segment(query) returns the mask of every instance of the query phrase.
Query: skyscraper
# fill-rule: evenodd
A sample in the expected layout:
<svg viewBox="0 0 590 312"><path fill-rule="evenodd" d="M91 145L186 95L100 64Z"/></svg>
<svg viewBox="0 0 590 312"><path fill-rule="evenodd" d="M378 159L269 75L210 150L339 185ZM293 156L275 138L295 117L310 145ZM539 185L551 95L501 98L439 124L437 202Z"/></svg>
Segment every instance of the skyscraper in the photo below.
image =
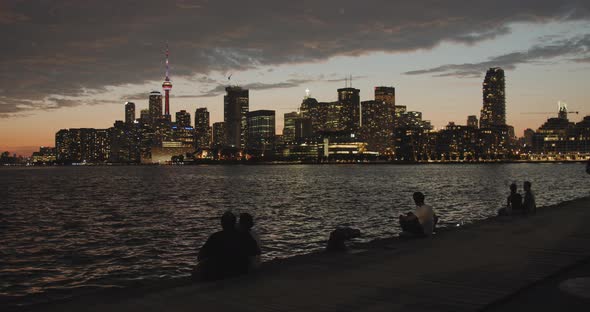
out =
<svg viewBox="0 0 590 312"><path fill-rule="evenodd" d="M474 115L469 115L467 119L467 126L470 127L474 128L478 128L478 120L476 116Z"/></svg>
<svg viewBox="0 0 590 312"><path fill-rule="evenodd" d="M132 102L126 102L125 107L125 123L128 124L133 124L135 120L135 104Z"/></svg>
<svg viewBox="0 0 590 312"><path fill-rule="evenodd" d="M350 131L356 131L360 126L360 89L350 88L344 88L338 89L338 103L331 109L335 109L332 113L339 117L335 127Z"/></svg>
<svg viewBox="0 0 590 312"><path fill-rule="evenodd" d="M266 150L270 148L274 142L275 132L275 111L271 110L258 110L247 113L248 133L247 137L249 149Z"/></svg>
<svg viewBox="0 0 590 312"><path fill-rule="evenodd" d="M392 150L393 144L393 114L392 107L384 101L380 100L375 100L371 101L363 101L361 105L362 118L361 137L364 141L368 143L368 150L373 151L384 153L388 150Z"/></svg>
<svg viewBox="0 0 590 312"><path fill-rule="evenodd" d="M300 114L296 112L290 112L284 114L284 119L283 138L285 142L291 142L295 140L295 125L296 119L300 117Z"/></svg>
<svg viewBox="0 0 590 312"><path fill-rule="evenodd" d="M164 82L163 81L162 87L165 93L165 115L168 120L170 120L170 116L169 97L169 93L172 88L172 84L169 78L169 51L167 47L166 52L166 74Z"/></svg>
<svg viewBox="0 0 590 312"><path fill-rule="evenodd" d="M231 86L226 88L227 93L224 97L224 113L225 133L226 137L225 144L228 146L242 149L245 148L247 132L247 120L246 115L249 110L249 90L235 86Z"/></svg>
<svg viewBox="0 0 590 312"><path fill-rule="evenodd" d="M212 147L216 147L218 148L223 146L226 145L225 142L226 135L225 134L225 123L223 122L217 122L212 124Z"/></svg>
<svg viewBox="0 0 590 312"><path fill-rule="evenodd" d="M480 124L480 128L488 128L492 126L501 126L506 125L506 114L505 91L505 77L503 69L497 67L491 68L487 71L483 84L483 106L481 110Z"/></svg>
<svg viewBox="0 0 590 312"><path fill-rule="evenodd" d="M157 120L161 119L162 115L162 96L160 92L156 91L152 91L149 95L149 107L150 121L151 125L154 125Z"/></svg>
<svg viewBox="0 0 590 312"><path fill-rule="evenodd" d="M186 110L182 110L176 113L176 125L179 127L191 127L191 119L190 112L189 114Z"/></svg>
<svg viewBox="0 0 590 312"><path fill-rule="evenodd" d="M376 101L385 103L391 106L392 110L394 109L395 105L395 89L396 88L392 87L378 86L380 87L375 87L374 96Z"/></svg>
<svg viewBox="0 0 590 312"><path fill-rule="evenodd" d="M206 148L210 147L211 141L210 113L208 112L207 108L197 108L195 112L195 131L196 139L195 143L197 148Z"/></svg>
<svg viewBox="0 0 590 312"><path fill-rule="evenodd" d="M316 134L325 127L327 118L327 103L320 103L314 98L306 96L303 101L300 107L300 113L302 118L308 118L311 120L312 128L313 133Z"/></svg>
<svg viewBox="0 0 590 312"><path fill-rule="evenodd" d="M140 122L143 124L150 124L150 110L148 109L142 109L140 112Z"/></svg>
<svg viewBox="0 0 590 312"><path fill-rule="evenodd" d="M396 112L395 97L395 87L377 86L374 90L374 101L367 101L362 103L360 111L361 117L362 134L368 142L371 150L382 153L391 152L394 147L394 133Z"/></svg>

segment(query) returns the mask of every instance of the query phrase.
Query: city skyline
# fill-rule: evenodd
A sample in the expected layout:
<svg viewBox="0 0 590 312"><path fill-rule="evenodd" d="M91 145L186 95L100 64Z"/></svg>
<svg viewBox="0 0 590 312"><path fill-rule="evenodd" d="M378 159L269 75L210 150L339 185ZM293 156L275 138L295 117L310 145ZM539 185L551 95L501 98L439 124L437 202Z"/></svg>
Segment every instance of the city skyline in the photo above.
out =
<svg viewBox="0 0 590 312"><path fill-rule="evenodd" d="M122 108L127 101L135 103L136 115L148 106L146 95L153 90L160 91L165 69L164 56L167 41L171 52L171 78L175 86L170 95L170 114L183 110L193 113L197 107L208 107L212 124L223 120L223 94L229 74L232 82L250 90L250 110L271 109L277 113L277 134L283 130L283 115L299 106L307 88L311 89L312 96L322 101L334 101L337 97L336 89L344 87L344 77L353 74L353 87L360 89L361 101L371 100L374 86L392 86L396 88L397 104L407 106L408 110L419 111L439 129L451 122L465 124L467 115L480 115L482 81L487 68L498 66L506 70L507 90L506 95L507 123L513 125L519 137L527 127L535 130L548 118L557 114L557 101L562 100L569 104L568 109L581 112L568 118L578 123L587 113L589 97L583 86L590 76L588 49L590 38L589 10L586 4L576 1L557 4L535 2L509 13L510 3L505 3L505 10L494 10L489 17L483 17L452 2L443 8L435 5L428 9L434 21L443 21L441 32L436 33L413 26L412 22L424 22L412 6L396 4L409 17L391 22L378 15L372 24L363 20L366 10L345 1L329 9L320 4L304 8L295 3L291 13L271 5L264 12L274 12L287 20L299 14L323 24L316 33L290 34L283 28L276 28L277 34L282 34L280 45L301 47L286 54L264 41L264 27L252 25L251 20L261 14L246 8L251 15L239 24L233 24L204 38L194 38L183 32L175 40L159 33L147 34L141 30L114 38L90 25L79 25L84 30L95 30L90 37L79 38L63 27L75 11L82 16L92 13L75 6L67 8L56 5L45 21L57 28L53 36L66 44L67 50L51 50L54 44L25 31L39 16L33 13L43 8L30 8L10 3L3 8L3 20L6 30L15 30L21 37L13 51L6 51L0 56L6 69L1 76L4 86L17 84L15 88L3 89L0 106L0 149L27 155L40 146L52 145L54 135L59 129L87 127L103 128L111 125L113 120L123 120ZM173 3L171 16L181 17L179 24L190 24L189 17L195 14L212 18L226 16L208 7L215 5L198 2L180 1ZM338 41L338 33L357 39L363 26L368 30L365 35L378 41L363 40L356 44ZM343 16L350 19L338 32L329 24ZM465 31L451 17L477 22ZM205 60L193 53L195 48L209 47ZM441 12L448 15L448 9L457 9L453 16L437 19ZM149 13L148 9L130 17L132 22ZM114 20L114 29L127 29L127 24ZM132 42L144 49L134 49L133 57L127 51ZM98 66L109 60L117 66ZM121 14L131 9L130 5L123 5ZM229 46L224 38L233 40L237 43ZM81 59L80 52L85 52L88 60ZM28 44L34 51L22 51ZM406 27L403 32L395 31L396 27ZM81 71L80 63L90 67ZM61 85L54 85L53 80L61 81ZM111 56L110 51L121 52Z"/></svg>

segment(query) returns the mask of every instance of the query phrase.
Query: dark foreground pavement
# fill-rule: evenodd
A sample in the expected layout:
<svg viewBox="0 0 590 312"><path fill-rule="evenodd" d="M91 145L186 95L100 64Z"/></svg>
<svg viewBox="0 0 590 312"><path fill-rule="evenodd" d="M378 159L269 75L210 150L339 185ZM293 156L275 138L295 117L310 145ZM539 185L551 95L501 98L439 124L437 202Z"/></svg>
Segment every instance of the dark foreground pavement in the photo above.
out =
<svg viewBox="0 0 590 312"><path fill-rule="evenodd" d="M494 218L461 228L440 233L431 239L411 240L387 239L365 245L348 254L313 254L270 263L257 275L209 284L193 284L148 291L131 291L82 297L66 302L43 305L31 309L41 311L314 311L475 311L485 309L492 311L535 310L539 307L547 307L544 302L554 295L559 309L579 298L555 290L559 277L565 277L566 269L590 260L590 198L584 198L541 209L534 217Z"/></svg>

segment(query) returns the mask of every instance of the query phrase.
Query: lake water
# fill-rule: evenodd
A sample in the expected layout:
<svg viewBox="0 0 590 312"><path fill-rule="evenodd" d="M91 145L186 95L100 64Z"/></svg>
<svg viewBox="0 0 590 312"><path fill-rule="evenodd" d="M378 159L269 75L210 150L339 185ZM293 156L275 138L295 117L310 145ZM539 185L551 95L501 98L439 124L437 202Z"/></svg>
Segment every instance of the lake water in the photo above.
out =
<svg viewBox="0 0 590 312"><path fill-rule="evenodd" d="M441 219L441 226L454 226L493 216L505 202L510 182L518 182L520 191L524 180L532 181L539 206L590 195L590 177L584 172L584 164L482 164L478 165L373 165L197 166L175 167L171 166L11 168L0 168L0 302L23 303L67 296L81 291L120 286L139 280L166 279L189 275L195 263L198 248L210 234L219 229L219 216L226 210L252 213L262 240L264 260L307 253L322 249L330 231L339 226L357 227L362 231L364 241L398 234L397 216L414 208L411 196L414 191L422 191Z"/></svg>

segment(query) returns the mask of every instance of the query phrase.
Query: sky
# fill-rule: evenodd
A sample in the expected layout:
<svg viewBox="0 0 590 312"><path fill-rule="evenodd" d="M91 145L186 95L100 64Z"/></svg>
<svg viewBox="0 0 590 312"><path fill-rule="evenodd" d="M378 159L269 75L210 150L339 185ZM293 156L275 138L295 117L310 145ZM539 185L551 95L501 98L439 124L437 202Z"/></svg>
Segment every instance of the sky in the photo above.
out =
<svg viewBox="0 0 590 312"><path fill-rule="evenodd" d="M138 111L147 107L149 91L160 90L165 74L165 49L170 49L171 113L185 109L193 115L197 107L208 107L213 123L223 119L223 89L229 84L250 88L250 110L271 109L277 112L277 132L282 133L283 114L298 109L307 88L318 101L334 101L337 97L336 89L345 86L344 77L352 76L352 86L361 90L361 100L372 100L374 86L392 86L396 88L396 104L418 111L438 129L451 122L465 124L468 115L479 115L482 104L482 81L488 67L502 67L506 73L507 122L515 127L518 136L527 128L537 129L546 119L557 114L557 101L566 101L571 112L569 120L577 122L590 113L590 1L522 0L518 1L440 0L290 1L272 0L230 1L219 0L121 1L73 0L35 1L1 0L0 5L0 35L4 43L0 56L0 150L26 155L42 146L54 146L54 135L59 129L85 127L108 128L117 120L124 120L124 102L133 101Z"/></svg>

